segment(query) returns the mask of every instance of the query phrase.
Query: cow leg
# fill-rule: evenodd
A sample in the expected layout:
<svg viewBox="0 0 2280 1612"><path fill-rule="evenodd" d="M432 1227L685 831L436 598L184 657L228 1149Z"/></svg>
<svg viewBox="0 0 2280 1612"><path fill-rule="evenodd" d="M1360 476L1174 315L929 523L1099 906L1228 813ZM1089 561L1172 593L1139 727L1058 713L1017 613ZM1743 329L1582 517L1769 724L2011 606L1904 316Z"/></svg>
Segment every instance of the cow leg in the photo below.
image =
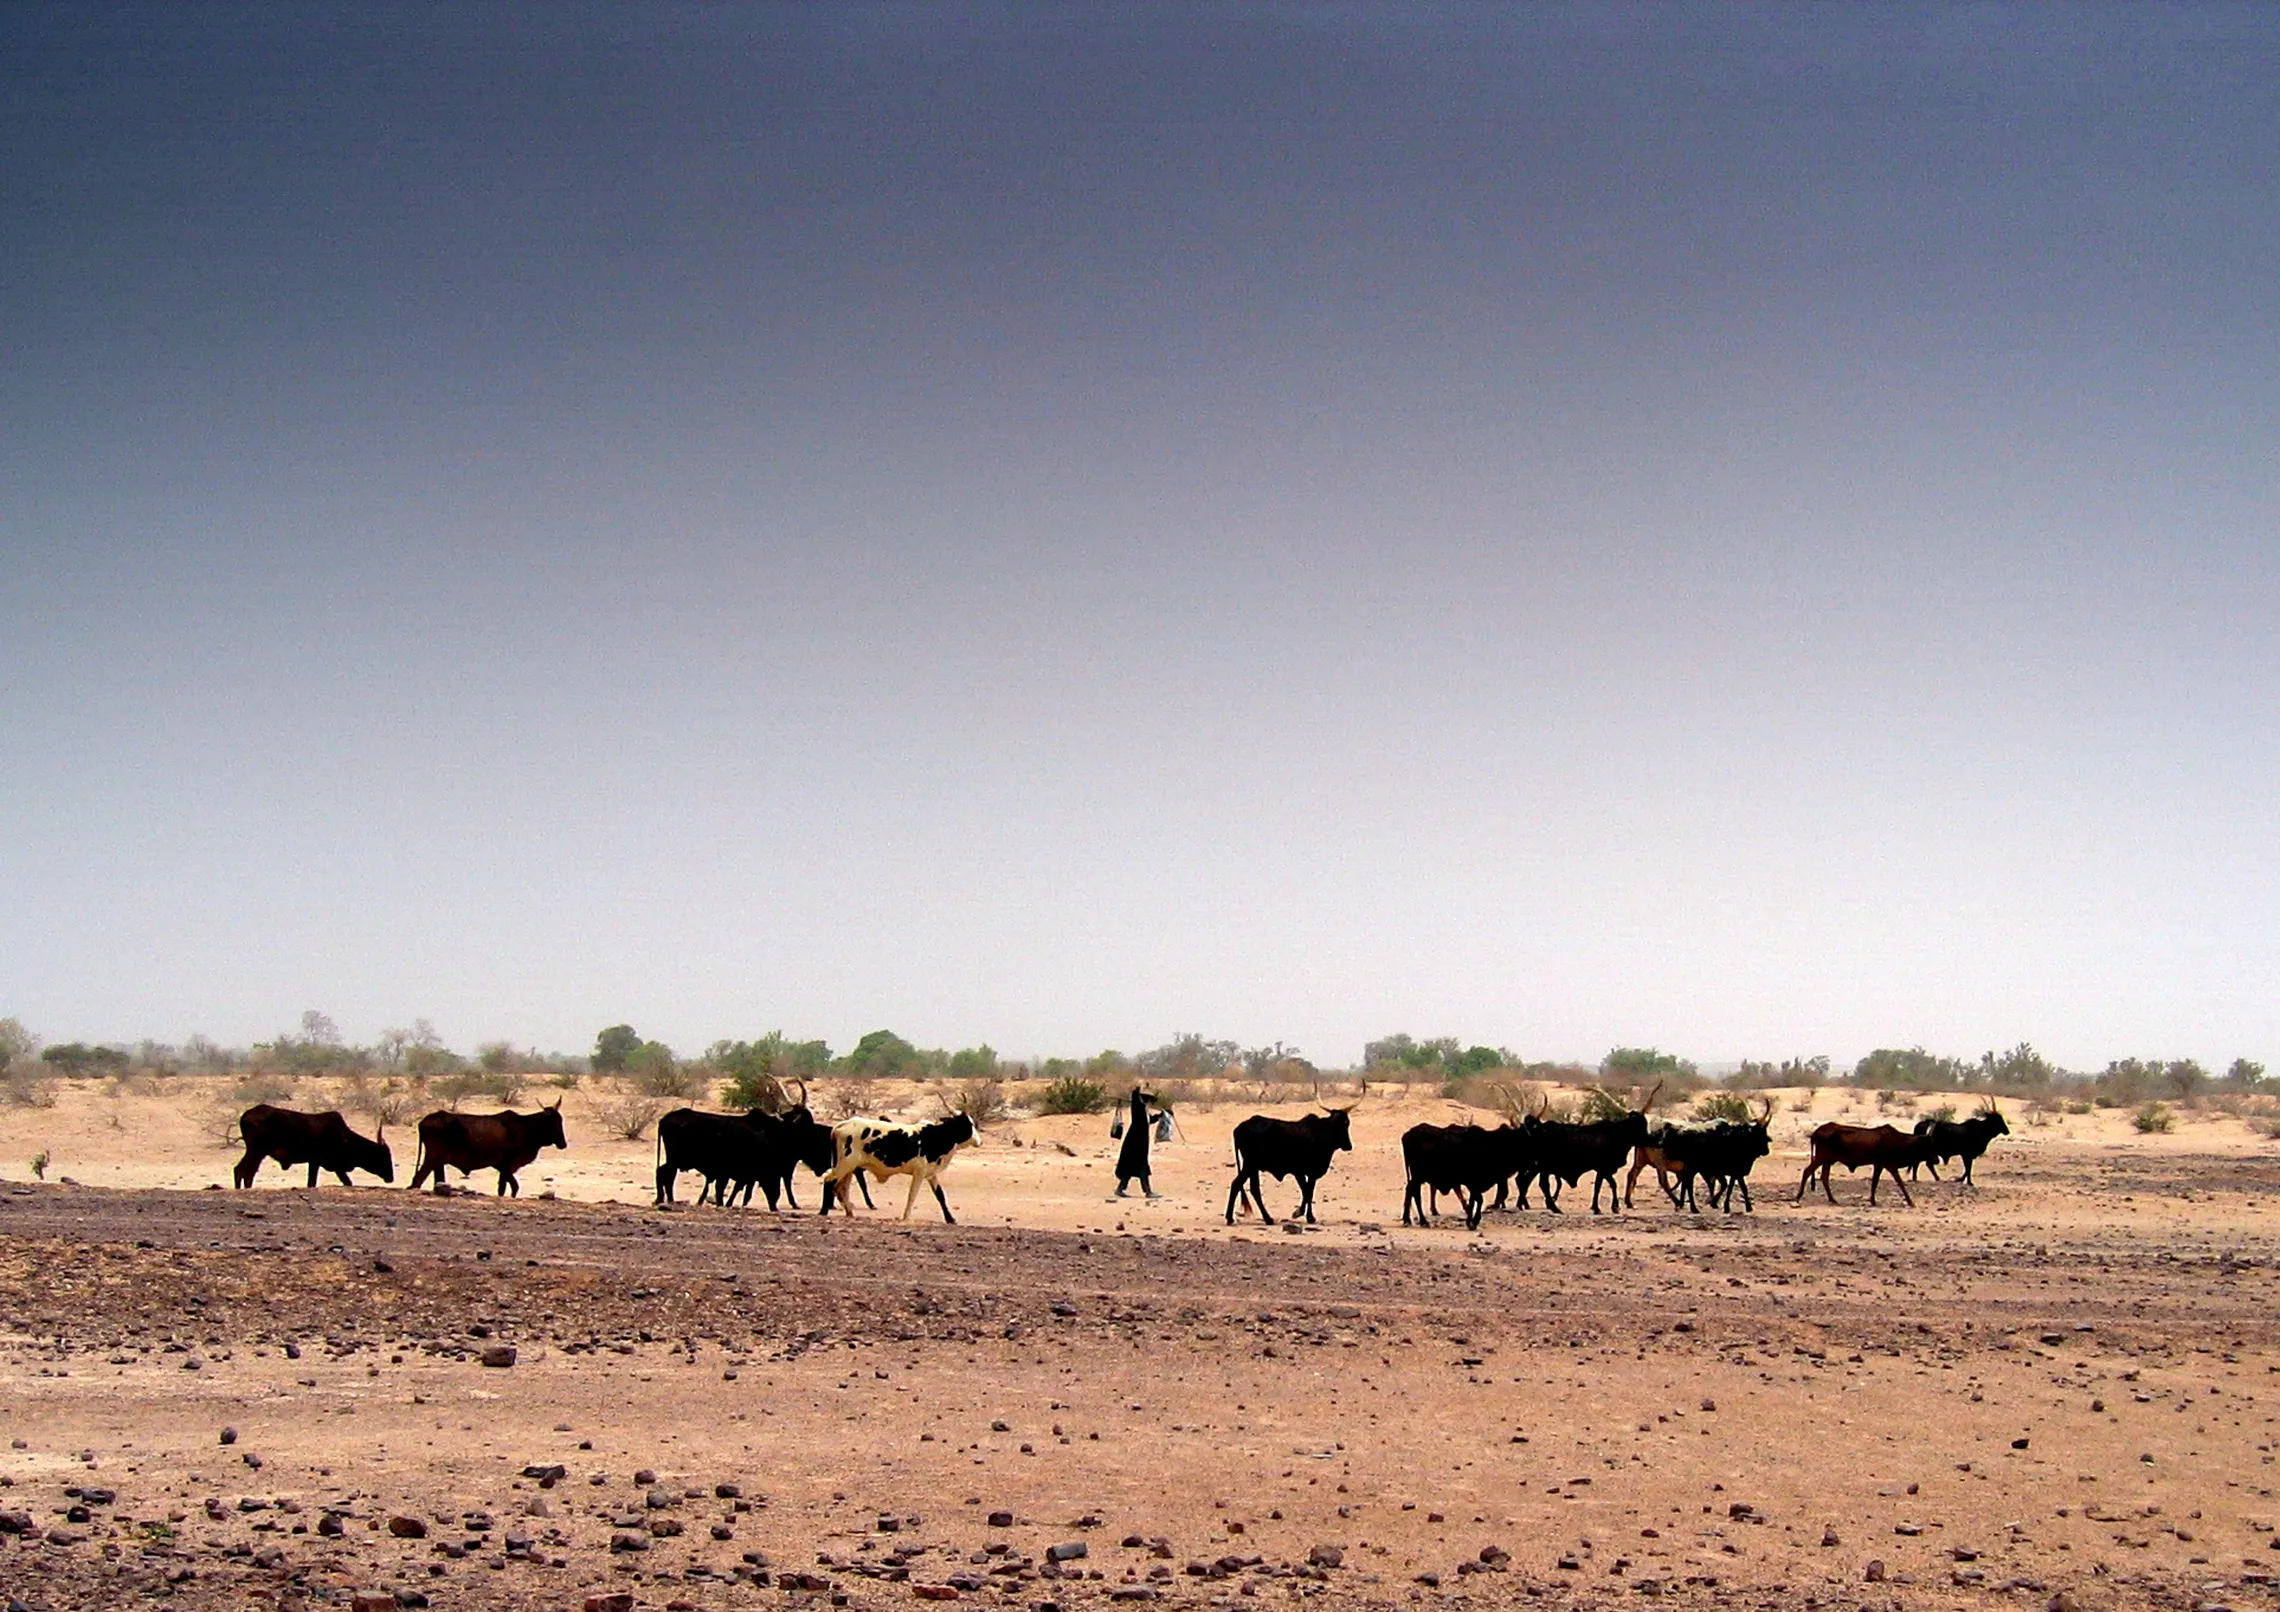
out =
<svg viewBox="0 0 2280 1612"><path fill-rule="evenodd" d="M1891 1171L1896 1186L1901 1192L1904 1201L1909 1207L1913 1207L1912 1196L1897 1170Z"/></svg>
<svg viewBox="0 0 2280 1612"><path fill-rule="evenodd" d="M1742 1196L1745 1212L1754 1213L1754 1206L1746 1177L1736 1177L1728 1185L1726 1195L1727 1200L1726 1207L1730 1213L1734 1192L1738 1188Z"/></svg>
<svg viewBox="0 0 2280 1612"><path fill-rule="evenodd" d="M913 1208L922 1183L921 1173L914 1169L909 1176L909 1189L904 1210L899 1218L907 1221Z"/></svg>
<svg viewBox="0 0 2280 1612"><path fill-rule="evenodd" d="M675 1200L675 1178L678 1172L668 1165L660 1162L655 1171L653 1206L671 1205Z"/></svg>
<svg viewBox="0 0 2280 1612"><path fill-rule="evenodd" d="M929 1180L929 1185L942 1211L945 1223L950 1224L955 1224L954 1217L948 1206L946 1197L937 1180Z"/></svg>

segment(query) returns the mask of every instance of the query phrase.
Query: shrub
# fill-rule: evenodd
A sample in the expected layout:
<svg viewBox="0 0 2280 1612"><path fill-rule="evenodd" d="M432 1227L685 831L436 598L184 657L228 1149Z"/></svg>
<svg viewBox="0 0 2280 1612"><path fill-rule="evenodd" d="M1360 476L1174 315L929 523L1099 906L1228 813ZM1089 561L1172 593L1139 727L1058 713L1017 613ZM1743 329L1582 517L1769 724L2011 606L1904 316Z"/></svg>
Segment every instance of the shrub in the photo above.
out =
<svg viewBox="0 0 2280 1612"><path fill-rule="evenodd" d="M246 1106L257 1104L282 1102L291 1098L296 1087L296 1079L291 1075L277 1070L255 1070L241 1077L229 1091L229 1099Z"/></svg>
<svg viewBox="0 0 2280 1612"><path fill-rule="evenodd" d="M2173 1113L2165 1103L2153 1102L2140 1107L2133 1116L2132 1123L2135 1130L2142 1134L2163 1134L2174 1130L2175 1120Z"/></svg>
<svg viewBox="0 0 2280 1612"><path fill-rule="evenodd" d="M1179 1080L1160 1084L1155 1090L1165 1107L1175 1109L1194 1108L1204 1111L1214 1110L1222 1098L1217 1084L1212 1082Z"/></svg>
<svg viewBox="0 0 2280 1612"><path fill-rule="evenodd" d="M936 1096L948 1114L965 1116L978 1127L1004 1119L1008 1109L1002 1081L993 1077L969 1080L935 1088Z"/></svg>
<svg viewBox="0 0 2280 1612"><path fill-rule="evenodd" d="M435 1091L455 1109L470 1098L487 1097L509 1106L521 1098L525 1089L525 1078L519 1071L479 1068L465 1069L447 1076L436 1083Z"/></svg>
<svg viewBox="0 0 2280 1612"><path fill-rule="evenodd" d="M422 1083L405 1081L392 1076L377 1085L361 1074L352 1079L343 1099L345 1107L379 1125L407 1123L427 1104L428 1098Z"/></svg>
<svg viewBox="0 0 2280 1612"><path fill-rule="evenodd" d="M1956 1105L1951 1102L1939 1104L1926 1111L1924 1117L1939 1122L1954 1122L1957 1112Z"/></svg>
<svg viewBox="0 0 2280 1612"><path fill-rule="evenodd" d="M622 1087L597 1100L593 1109L595 1118L610 1136L627 1141L639 1141L664 1110L663 1103L635 1088L629 1089Z"/></svg>
<svg viewBox="0 0 2280 1612"><path fill-rule="evenodd" d="M821 1111L828 1119L839 1120L876 1114L879 1110L875 1082L867 1077L854 1077L833 1082L821 1100Z"/></svg>
<svg viewBox="0 0 2280 1612"><path fill-rule="evenodd" d="M629 1065L628 1075L637 1090L647 1097L687 1101L700 1096L709 1083L702 1066L677 1062L660 1043L646 1043Z"/></svg>
<svg viewBox="0 0 2280 1612"><path fill-rule="evenodd" d="M1065 1074L1054 1080L1045 1088L1037 1103L1037 1112L1046 1115L1089 1114L1100 1112L1110 1105L1106 1085L1071 1074Z"/></svg>
<svg viewBox="0 0 2280 1612"><path fill-rule="evenodd" d="M17 1066L0 1075L0 1100L11 1106L46 1108L55 1106L56 1090L54 1081L37 1074L32 1066Z"/></svg>
<svg viewBox="0 0 2280 1612"><path fill-rule="evenodd" d="M1696 1100L1690 1118L1701 1123L1747 1123L1755 1118L1755 1112L1747 1099L1737 1092L1726 1091L1707 1094Z"/></svg>
<svg viewBox="0 0 2280 1612"><path fill-rule="evenodd" d="M1579 1103L1579 1120L1585 1123L1622 1119L1632 1111L1624 1101L1600 1087L1594 1086L1586 1091Z"/></svg>

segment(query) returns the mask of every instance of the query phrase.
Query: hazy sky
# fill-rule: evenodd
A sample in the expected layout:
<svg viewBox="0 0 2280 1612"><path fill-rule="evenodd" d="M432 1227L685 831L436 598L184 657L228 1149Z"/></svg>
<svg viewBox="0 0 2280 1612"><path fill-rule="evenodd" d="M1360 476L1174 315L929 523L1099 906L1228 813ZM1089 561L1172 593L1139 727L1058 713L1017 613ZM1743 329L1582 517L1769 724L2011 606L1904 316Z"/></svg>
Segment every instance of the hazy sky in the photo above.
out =
<svg viewBox="0 0 2280 1612"><path fill-rule="evenodd" d="M2280 18L2273 7L600 7L0 8L0 1009L54 1038L263 1038L321 1007L355 1039L424 1014L447 1036L577 1048L621 1018L684 1049L767 1030L1077 1054L1200 1030L1343 1062L1397 1028L1566 1058L1649 1042L1707 1061L1920 1044L1966 1055L2029 1038L2053 1058L2280 1056Z"/></svg>

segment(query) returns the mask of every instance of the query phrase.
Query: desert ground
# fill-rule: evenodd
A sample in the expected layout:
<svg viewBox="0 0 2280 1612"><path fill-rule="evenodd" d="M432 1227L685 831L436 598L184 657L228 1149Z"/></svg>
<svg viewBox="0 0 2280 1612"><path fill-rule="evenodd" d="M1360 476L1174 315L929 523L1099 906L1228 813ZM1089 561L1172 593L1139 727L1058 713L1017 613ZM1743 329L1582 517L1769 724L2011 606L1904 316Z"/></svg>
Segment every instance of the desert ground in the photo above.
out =
<svg viewBox="0 0 2280 1612"><path fill-rule="evenodd" d="M2138 1136L2119 1113L2012 1117L1969 1188L1923 1180L1912 1208L1839 1173L1836 1204L1790 1202L1811 1123L1876 1106L1848 1090L1780 1094L1754 1214L1679 1215L1643 1179L1631 1214L1525 1212L1403 1228L1398 1133L1463 1111L1421 1090L1371 1088L1308 1228L1223 1223L1231 1126L1262 1105L1243 1094L1181 1108L1181 1139L1157 1150L1158 1202L1112 1201L1108 1115L1009 1119L947 1172L955 1227L893 1185L851 1218L795 1214L650 1207L651 1144L609 1140L572 1094L569 1148L529 1167L521 1200L300 1184L271 1167L254 1192L229 1191L218 1091L186 1078L137 1092L72 1082L54 1107L0 1110L0 1593L22 1607L700 1608L978 1601L994 1606L1479 1605L2095 1609L2272 1605L2276 1596L2280 1147L2234 1118L2186 1113L2173 1134ZM411 1133L393 1128L399 1183L411 1173Z"/></svg>

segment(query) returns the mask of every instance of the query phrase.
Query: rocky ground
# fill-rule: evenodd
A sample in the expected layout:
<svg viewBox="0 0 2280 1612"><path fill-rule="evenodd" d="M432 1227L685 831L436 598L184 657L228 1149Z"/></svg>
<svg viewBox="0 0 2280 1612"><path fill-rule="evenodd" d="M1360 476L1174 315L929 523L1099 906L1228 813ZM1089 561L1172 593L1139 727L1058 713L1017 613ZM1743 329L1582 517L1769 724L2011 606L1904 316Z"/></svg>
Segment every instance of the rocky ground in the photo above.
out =
<svg viewBox="0 0 2280 1612"><path fill-rule="evenodd" d="M1764 1203L1756 1216L1504 1217L1477 1236L1334 1213L1319 1230L1215 1230L1201 1212L1152 1222L1109 1206L1090 1230L902 1223L326 1189L252 1194L12 1186L0 1202L0 1589L26 1607L677 1607L978 1601L998 1606L1483 1604L2083 1608L2270 1604L2275 1598L2273 1469L2280 1387L2270 1200L2280 1159L2173 1152L2141 1157L2045 1148L2005 1158L1979 1195L1926 1183L1918 1211Z"/></svg>

